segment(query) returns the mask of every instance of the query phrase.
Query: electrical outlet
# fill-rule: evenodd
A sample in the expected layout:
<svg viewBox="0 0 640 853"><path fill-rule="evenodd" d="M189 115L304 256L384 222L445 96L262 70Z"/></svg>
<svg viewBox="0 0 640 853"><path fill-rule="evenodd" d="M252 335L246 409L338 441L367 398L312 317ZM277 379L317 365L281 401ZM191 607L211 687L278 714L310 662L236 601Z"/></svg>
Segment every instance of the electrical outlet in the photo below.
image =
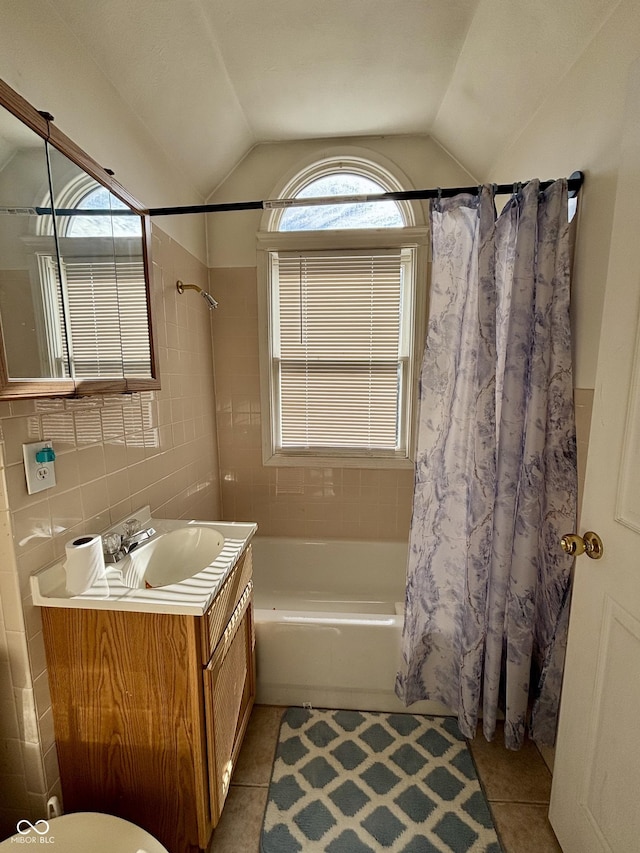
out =
<svg viewBox="0 0 640 853"><path fill-rule="evenodd" d="M55 466L55 454L53 450L51 441L43 441L23 444L23 453L27 488L29 495L52 487L56 485Z"/></svg>

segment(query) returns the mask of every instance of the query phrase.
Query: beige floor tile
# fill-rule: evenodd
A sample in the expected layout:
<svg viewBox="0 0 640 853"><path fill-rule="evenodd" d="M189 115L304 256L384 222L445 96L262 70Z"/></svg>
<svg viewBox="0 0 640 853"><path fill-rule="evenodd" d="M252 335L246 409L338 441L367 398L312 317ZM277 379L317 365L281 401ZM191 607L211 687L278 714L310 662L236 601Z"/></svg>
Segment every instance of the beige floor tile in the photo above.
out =
<svg viewBox="0 0 640 853"><path fill-rule="evenodd" d="M563 853L549 822L547 814L548 807L544 805L513 803L492 803L491 808L498 833L505 853Z"/></svg>
<svg viewBox="0 0 640 853"><path fill-rule="evenodd" d="M551 774L535 745L528 740L519 751L508 750L504 745L504 735L501 723L493 741L487 743L480 728L474 740L470 742L470 748L488 800L505 802L549 803L551 788Z"/></svg>
<svg viewBox="0 0 640 853"><path fill-rule="evenodd" d="M224 807L221 819L214 832L212 842L209 849L209 853L259 853L261 829L267 800L268 788L262 787L231 786Z"/></svg>
<svg viewBox="0 0 640 853"><path fill-rule="evenodd" d="M242 747L238 759L231 784L268 786L270 779L275 750L277 742L281 718L285 708L276 706L256 705L253 710Z"/></svg>

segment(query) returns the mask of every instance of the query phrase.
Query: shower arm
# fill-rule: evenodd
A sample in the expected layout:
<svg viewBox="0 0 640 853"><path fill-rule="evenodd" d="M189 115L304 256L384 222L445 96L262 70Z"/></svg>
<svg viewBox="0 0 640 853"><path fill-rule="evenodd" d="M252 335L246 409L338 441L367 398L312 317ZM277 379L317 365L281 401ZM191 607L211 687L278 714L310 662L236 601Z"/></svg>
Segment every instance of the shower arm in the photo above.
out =
<svg viewBox="0 0 640 853"><path fill-rule="evenodd" d="M186 284L179 280L176 283L176 288L179 294L183 294L186 289L194 290L200 294L205 300L210 310L218 307L218 302L206 291L197 285L193 284Z"/></svg>

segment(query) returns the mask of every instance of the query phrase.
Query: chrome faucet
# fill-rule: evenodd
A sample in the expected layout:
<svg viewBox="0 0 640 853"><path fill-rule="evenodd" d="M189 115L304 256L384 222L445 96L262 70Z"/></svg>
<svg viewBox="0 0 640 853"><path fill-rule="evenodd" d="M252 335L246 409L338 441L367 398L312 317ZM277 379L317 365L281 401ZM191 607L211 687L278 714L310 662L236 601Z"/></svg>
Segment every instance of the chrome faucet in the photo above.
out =
<svg viewBox="0 0 640 853"><path fill-rule="evenodd" d="M150 527L151 528L142 529L131 535L122 539L121 545L121 549L126 555L136 548L139 544L155 535L155 529Z"/></svg>
<svg viewBox="0 0 640 853"><path fill-rule="evenodd" d="M116 563L121 560L143 542L155 535L155 529L151 527L147 528L143 528L141 522L135 518L131 518L123 524L124 535L116 532L110 532L103 537L104 554L106 563Z"/></svg>

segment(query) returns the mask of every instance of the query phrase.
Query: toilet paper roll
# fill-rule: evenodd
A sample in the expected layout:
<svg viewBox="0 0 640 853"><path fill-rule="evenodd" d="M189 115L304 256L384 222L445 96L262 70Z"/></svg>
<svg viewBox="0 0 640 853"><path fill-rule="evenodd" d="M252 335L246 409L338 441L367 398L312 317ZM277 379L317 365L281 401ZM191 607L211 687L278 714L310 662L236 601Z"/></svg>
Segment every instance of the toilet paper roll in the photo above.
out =
<svg viewBox="0 0 640 853"><path fill-rule="evenodd" d="M102 540L101 535L87 534L69 541L65 546L66 556L65 567L67 580L66 585L67 591L73 595L81 594L90 588L105 570Z"/></svg>

